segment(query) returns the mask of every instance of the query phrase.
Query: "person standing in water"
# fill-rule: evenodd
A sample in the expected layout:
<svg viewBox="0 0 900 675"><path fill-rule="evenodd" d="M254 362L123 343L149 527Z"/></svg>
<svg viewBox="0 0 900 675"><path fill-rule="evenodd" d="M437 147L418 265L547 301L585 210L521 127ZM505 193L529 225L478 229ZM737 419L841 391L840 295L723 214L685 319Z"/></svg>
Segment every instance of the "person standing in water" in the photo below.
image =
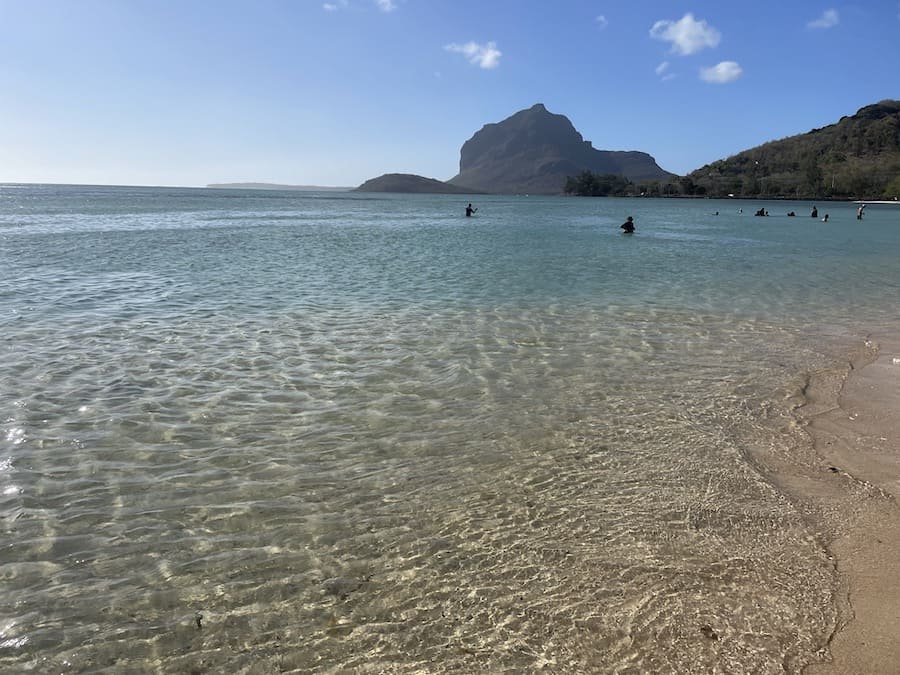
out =
<svg viewBox="0 0 900 675"><path fill-rule="evenodd" d="M818 216L818 211L816 206L813 206L812 209L810 216L814 218L817 218Z"/></svg>
<svg viewBox="0 0 900 675"><path fill-rule="evenodd" d="M623 231L623 233L630 234L634 233L635 228L632 216L628 216L625 223L623 223L620 227Z"/></svg>
<svg viewBox="0 0 900 675"><path fill-rule="evenodd" d="M477 213L477 208L473 208L472 204L470 202L465 209L465 213L466 217L471 217L476 211Z"/></svg>

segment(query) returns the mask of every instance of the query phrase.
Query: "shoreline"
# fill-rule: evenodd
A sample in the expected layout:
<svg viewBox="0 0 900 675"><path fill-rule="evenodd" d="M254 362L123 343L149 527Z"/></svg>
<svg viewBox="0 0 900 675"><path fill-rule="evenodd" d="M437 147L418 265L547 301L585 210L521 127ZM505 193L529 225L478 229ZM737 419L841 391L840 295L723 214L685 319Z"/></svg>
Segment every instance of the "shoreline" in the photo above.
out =
<svg viewBox="0 0 900 675"><path fill-rule="evenodd" d="M833 557L840 584L834 599L838 622L822 650L822 660L803 667L803 675L841 675L896 672L900 659L900 585L900 555L900 452L900 422L894 412L900 408L900 340L877 336L867 350L852 357L842 377L837 372L813 374L804 389L805 402L795 412L810 439L818 470L812 466L802 467L787 477L784 487L799 498L803 510L822 526L826 550Z"/></svg>

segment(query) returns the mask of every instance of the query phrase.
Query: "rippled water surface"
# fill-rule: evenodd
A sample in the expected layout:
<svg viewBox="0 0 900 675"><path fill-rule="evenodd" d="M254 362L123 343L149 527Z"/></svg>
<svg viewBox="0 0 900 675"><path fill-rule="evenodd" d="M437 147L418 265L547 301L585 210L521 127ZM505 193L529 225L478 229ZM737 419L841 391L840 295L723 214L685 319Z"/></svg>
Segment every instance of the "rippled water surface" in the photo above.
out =
<svg viewBox="0 0 900 675"><path fill-rule="evenodd" d="M466 199L444 196L0 185L0 523L0 669L6 672L689 672L794 672L817 657L835 623L835 571L816 530L752 459L761 448L789 457L807 442L789 412L809 372L833 368L873 330L895 325L900 285L900 207L871 206L860 223L853 204L819 204L829 223L808 218L810 204L769 202L769 219L750 216L762 203L479 196L477 217L461 218ZM618 226L631 213L638 224L635 236L619 235Z"/></svg>

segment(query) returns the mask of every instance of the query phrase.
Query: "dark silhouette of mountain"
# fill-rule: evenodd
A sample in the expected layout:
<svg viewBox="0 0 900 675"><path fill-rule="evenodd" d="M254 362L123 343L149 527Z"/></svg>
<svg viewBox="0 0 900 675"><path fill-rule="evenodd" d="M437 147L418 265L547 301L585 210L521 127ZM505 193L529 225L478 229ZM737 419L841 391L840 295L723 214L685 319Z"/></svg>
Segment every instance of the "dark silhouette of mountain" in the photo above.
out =
<svg viewBox="0 0 900 675"><path fill-rule="evenodd" d="M433 179L412 174L390 173L367 181L354 190L360 192L385 192L408 193L457 194L480 194L479 191L466 188Z"/></svg>
<svg viewBox="0 0 900 675"><path fill-rule="evenodd" d="M728 195L750 197L890 199L900 195L900 100L886 100L861 108L855 115L842 117L837 123L801 134L770 142L707 165L680 179L684 193L717 197Z"/></svg>
<svg viewBox="0 0 900 675"><path fill-rule="evenodd" d="M660 168L649 154L636 151L606 151L594 149L589 141L585 141L566 116L550 113L541 103L497 123L486 125L462 145L459 172L449 183L494 193L562 194L567 178L588 171L598 174L611 174L624 177L634 182L670 179L673 175Z"/></svg>

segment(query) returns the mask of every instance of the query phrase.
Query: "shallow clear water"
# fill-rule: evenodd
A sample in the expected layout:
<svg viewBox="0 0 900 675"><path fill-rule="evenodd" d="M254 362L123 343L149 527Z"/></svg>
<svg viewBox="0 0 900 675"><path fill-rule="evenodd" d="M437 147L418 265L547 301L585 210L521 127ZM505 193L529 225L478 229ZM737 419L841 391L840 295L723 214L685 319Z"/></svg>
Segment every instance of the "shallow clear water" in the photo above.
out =
<svg viewBox="0 0 900 675"><path fill-rule="evenodd" d="M861 223L852 204L818 204L828 223L809 218L810 203L478 197L478 216L466 220L460 197L61 186L0 186L0 509L4 542L0 552L0 669L81 672L463 671L656 672L699 670L783 672L813 660L834 626L836 576L817 529L751 460L756 448L774 448L788 458L806 439L791 421L790 406L809 371L832 368L871 331L894 327L900 278L900 207L869 206ZM618 226L631 213L638 224L635 236L619 235ZM773 216L751 216L763 204Z"/></svg>

